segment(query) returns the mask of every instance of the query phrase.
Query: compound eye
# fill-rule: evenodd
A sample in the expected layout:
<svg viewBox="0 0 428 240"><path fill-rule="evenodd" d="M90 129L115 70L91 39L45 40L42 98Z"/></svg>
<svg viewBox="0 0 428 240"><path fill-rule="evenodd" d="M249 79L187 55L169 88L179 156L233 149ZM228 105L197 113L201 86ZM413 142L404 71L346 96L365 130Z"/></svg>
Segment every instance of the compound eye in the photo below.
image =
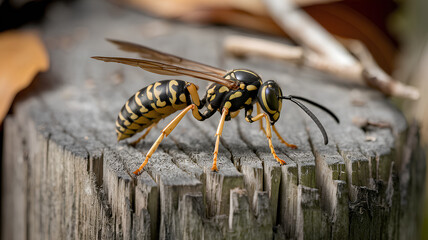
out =
<svg viewBox="0 0 428 240"><path fill-rule="evenodd" d="M265 97L267 105L268 108L273 111L278 111L279 107L279 101L277 92L275 88L271 87L268 86L265 90Z"/></svg>
<svg viewBox="0 0 428 240"><path fill-rule="evenodd" d="M259 91L258 96L259 102L265 112L269 114L275 114L275 113L280 111L282 106L282 99L278 98L282 96L282 93L280 87L273 80L269 80L262 84Z"/></svg>

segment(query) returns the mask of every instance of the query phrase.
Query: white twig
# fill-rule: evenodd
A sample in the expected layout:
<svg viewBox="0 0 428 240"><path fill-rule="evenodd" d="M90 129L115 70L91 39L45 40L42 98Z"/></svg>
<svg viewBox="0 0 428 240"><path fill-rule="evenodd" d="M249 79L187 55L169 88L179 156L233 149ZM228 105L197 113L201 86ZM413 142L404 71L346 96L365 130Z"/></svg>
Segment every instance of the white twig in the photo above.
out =
<svg viewBox="0 0 428 240"><path fill-rule="evenodd" d="M302 7L303 6L307 6L319 4L324 4L329 3L343 1L341 0L293 0L293 2L297 5Z"/></svg>
<svg viewBox="0 0 428 240"><path fill-rule="evenodd" d="M303 46L308 48L326 59L329 59L345 67L352 67L357 62L347 52L345 48L339 43L323 28L307 14L297 6L295 5L293 1L287 0L264 0L273 18L291 38Z"/></svg>
<svg viewBox="0 0 428 240"><path fill-rule="evenodd" d="M247 37L239 36L230 36L225 39L224 45L226 52L236 56L244 56L251 55L262 56L281 60L294 61L302 61L303 57L303 51L301 47L295 46L291 46L283 44L271 42L266 40Z"/></svg>
<svg viewBox="0 0 428 240"><path fill-rule="evenodd" d="M384 93L388 95L406 98L415 100L419 98L420 94L418 89L412 86L408 86L400 82L395 80L381 69L377 64L373 58L369 51L360 41L356 40L342 40L347 47L349 51L353 53L360 62L363 68L363 70L361 74L361 78L370 86L375 88Z"/></svg>
<svg viewBox="0 0 428 240"><path fill-rule="evenodd" d="M293 47L270 42L265 40L258 40L246 38L229 37L225 42L225 48L230 53L240 56L252 54L290 61L302 61L305 65L340 76L347 80L364 83L378 90L387 95L402 97L412 99L417 99L420 95L418 90L414 87L405 85L393 79L380 68L374 60L369 52L361 42L357 41L343 41L348 50L321 26L308 15L297 7L294 0L264 0L267 7L270 12L272 17L291 38L301 45L301 47ZM354 55L350 54L351 51Z"/></svg>

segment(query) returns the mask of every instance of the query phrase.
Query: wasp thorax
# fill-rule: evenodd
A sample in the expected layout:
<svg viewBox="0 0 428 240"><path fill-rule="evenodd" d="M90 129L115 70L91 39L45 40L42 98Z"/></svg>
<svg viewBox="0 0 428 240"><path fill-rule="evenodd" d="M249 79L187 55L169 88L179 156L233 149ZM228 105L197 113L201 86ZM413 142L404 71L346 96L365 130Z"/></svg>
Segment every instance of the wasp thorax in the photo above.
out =
<svg viewBox="0 0 428 240"><path fill-rule="evenodd" d="M271 121L271 124L273 124L279 119L280 113L282 106L282 99L279 98L282 97L282 92L279 86L276 82L272 80L267 80L269 81L264 82L260 88L259 89L257 98L260 105L264 111L268 114Z"/></svg>
<svg viewBox="0 0 428 240"><path fill-rule="evenodd" d="M234 69L226 74L224 77L224 78L228 79L232 79L237 80L246 84L251 84L255 82L261 82L261 80L260 76L256 73L250 70L244 69Z"/></svg>

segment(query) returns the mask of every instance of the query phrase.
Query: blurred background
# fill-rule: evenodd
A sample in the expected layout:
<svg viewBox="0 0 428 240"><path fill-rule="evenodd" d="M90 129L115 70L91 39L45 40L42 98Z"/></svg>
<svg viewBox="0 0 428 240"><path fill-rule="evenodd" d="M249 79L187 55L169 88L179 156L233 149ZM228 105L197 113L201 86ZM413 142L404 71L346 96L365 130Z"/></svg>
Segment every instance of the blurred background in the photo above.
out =
<svg viewBox="0 0 428 240"><path fill-rule="evenodd" d="M396 97L390 93L392 100L405 114L409 122L418 121L421 127L421 136L425 150L428 145L428 84L428 16L428 1L424 0L308 0L282 0L300 8L332 35L341 39L355 39L364 44L379 67L391 78L410 86L414 86L420 93L420 97ZM261 33L273 36L281 36L290 40L290 46L296 46L307 47L308 42L290 28L286 29L278 23L276 16L265 7L265 2L274 2L276 1L248 0L231 1L221 0L164 0L160 1L140 0L116 0L111 2L121 7L162 18L194 24L212 24L230 27L238 28L244 31ZM43 24L46 14L54 4L74 4L77 0L0 0L0 34L15 29L37 29L38 24ZM14 88L11 83L0 81L0 91L11 89L11 101L6 101L0 96L1 111L5 114L9 111L13 96L26 86ZM425 200L424 217L421 238L428 239L428 201ZM3 125L0 125L0 146L3 146Z"/></svg>

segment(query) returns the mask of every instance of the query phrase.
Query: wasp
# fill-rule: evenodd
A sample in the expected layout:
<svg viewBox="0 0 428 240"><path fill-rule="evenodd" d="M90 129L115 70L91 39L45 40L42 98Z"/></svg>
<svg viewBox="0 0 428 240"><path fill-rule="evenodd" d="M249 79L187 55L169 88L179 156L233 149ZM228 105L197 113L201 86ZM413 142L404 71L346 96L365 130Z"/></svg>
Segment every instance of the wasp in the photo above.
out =
<svg viewBox="0 0 428 240"><path fill-rule="evenodd" d="M339 124L339 120L335 114L324 106L303 97L291 95L283 96L282 91L278 84L272 80L263 82L261 77L253 71L245 69L236 69L229 71L158 51L138 44L115 40L108 40L124 51L138 53L142 59L115 57L104 57L96 56L92 58L106 62L114 62L138 67L150 72L162 75L179 76L188 76L212 82L207 89L204 97L200 98L198 94L198 86L193 83L176 79L159 81L144 87L127 100L118 115L116 123L117 140L120 141L128 138L146 129L146 133L142 135L139 139L132 143L134 145L143 139L154 126L162 119L180 110L178 115L162 130L160 135L148 151L143 162L134 174L139 175L150 158L165 137L169 135L189 110L195 119L202 121L212 116L215 112L219 112L221 116L216 133L216 139L213 160L212 171L218 171L217 165L218 149L221 136L225 122L237 116L240 110L245 109L245 121L252 123L260 120L260 127L267 139L273 157L282 165L286 162L279 158L275 152L272 142L272 129L282 143L291 148L297 148L297 146L287 143L280 135L274 125L279 120L282 107L282 100L288 100L298 105L303 111L307 113L319 128L324 138L324 143L328 144L328 136L323 126L316 116L304 105L300 101L309 103L325 111ZM257 114L252 116L254 104L257 106ZM263 119L266 119L266 128L263 127Z"/></svg>

